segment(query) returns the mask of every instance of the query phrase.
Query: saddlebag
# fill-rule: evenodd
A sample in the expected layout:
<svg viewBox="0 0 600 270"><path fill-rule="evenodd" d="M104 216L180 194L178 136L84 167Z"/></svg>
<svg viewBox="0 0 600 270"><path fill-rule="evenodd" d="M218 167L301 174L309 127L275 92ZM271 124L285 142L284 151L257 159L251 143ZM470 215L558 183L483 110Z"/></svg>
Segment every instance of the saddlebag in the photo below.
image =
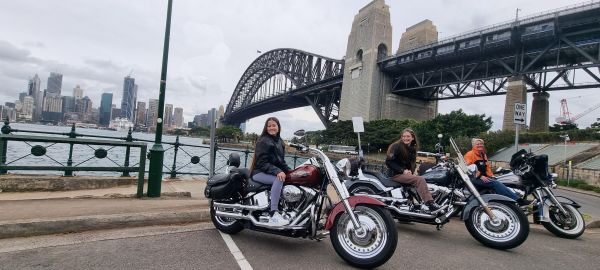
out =
<svg viewBox="0 0 600 270"><path fill-rule="evenodd" d="M218 200L227 199L231 198L238 197L243 190L247 183L247 177L243 172L235 171L228 174L219 174L215 175L207 181L206 187L204 193L205 197L211 199Z"/></svg>

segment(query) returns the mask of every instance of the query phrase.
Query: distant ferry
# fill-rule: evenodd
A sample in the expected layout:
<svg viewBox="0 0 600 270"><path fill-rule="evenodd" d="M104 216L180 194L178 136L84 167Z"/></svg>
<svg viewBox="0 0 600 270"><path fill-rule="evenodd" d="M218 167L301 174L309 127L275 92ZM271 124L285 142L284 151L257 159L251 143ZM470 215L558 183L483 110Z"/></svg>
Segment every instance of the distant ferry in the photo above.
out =
<svg viewBox="0 0 600 270"><path fill-rule="evenodd" d="M128 131L129 129L134 127L134 123L133 123L126 118L118 118L118 117L113 120L111 120L109 125L108 128L117 131Z"/></svg>

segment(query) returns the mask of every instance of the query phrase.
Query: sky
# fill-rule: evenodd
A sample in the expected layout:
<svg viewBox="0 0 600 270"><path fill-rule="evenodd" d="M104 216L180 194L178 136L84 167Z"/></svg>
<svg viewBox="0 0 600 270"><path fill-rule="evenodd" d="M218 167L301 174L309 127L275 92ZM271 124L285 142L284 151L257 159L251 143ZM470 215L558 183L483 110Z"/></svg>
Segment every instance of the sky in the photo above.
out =
<svg viewBox="0 0 600 270"><path fill-rule="evenodd" d="M131 73L138 85L138 102L157 97L161 71L167 0L0 0L0 103L18 100L18 93L26 91L28 79L38 74L45 89L50 71L63 74L62 95L71 95L74 87L79 84L97 107L102 93L113 92L113 103L120 107L124 77ZM337 59L343 59L352 22L359 9L371 1L363 0L173 0L173 6L166 97L166 103L184 108L185 121L192 121L194 115L205 113L211 108L227 104L239 79L248 66L263 52L279 48L294 48ZM520 17L579 3L582 1L558 0L535 1L517 0L492 1L486 0L447 0L413 1L385 0L390 7L393 32L393 52L397 50L401 34L409 27L425 19L431 19L437 27L440 39L474 29L514 19L518 7ZM277 116L282 124L282 136L289 137L297 129L316 130L324 128L311 108L299 108L253 118L247 124L247 132L260 132L267 116ZM505 96L495 96L444 101L439 103L439 113L446 113L461 108L467 113L491 116L494 123L492 130L501 129ZM550 123L559 115L560 99L567 98L571 113L576 114L600 102L596 89L550 92ZM590 126L600 115L600 109L578 120L580 127ZM533 97L528 94L529 109Z"/></svg>

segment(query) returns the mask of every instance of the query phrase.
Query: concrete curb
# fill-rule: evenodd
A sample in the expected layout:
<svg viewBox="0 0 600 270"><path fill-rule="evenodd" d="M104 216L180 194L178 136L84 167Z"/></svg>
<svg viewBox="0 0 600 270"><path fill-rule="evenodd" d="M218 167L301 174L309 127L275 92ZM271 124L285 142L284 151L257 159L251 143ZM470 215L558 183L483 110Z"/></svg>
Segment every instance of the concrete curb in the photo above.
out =
<svg viewBox="0 0 600 270"><path fill-rule="evenodd" d="M597 221L593 221L586 225L586 229L591 229L600 228L600 220L595 220Z"/></svg>
<svg viewBox="0 0 600 270"><path fill-rule="evenodd" d="M41 235L79 232L91 230L113 229L118 228L176 224L202 222L210 221L210 209L206 209L182 211L173 210L170 212L159 212L105 215L84 216L42 220L26 220L0 223L0 239L5 238L23 237Z"/></svg>
<svg viewBox="0 0 600 270"><path fill-rule="evenodd" d="M558 186L558 189L560 189L572 192L583 194L600 198L600 194L595 192L588 191L572 188L560 186Z"/></svg>

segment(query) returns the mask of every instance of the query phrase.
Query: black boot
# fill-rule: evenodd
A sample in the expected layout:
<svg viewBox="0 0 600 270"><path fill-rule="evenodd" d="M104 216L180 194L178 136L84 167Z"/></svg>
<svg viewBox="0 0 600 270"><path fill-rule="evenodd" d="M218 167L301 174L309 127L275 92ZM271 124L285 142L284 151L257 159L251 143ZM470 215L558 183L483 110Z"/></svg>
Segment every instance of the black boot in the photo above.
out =
<svg viewBox="0 0 600 270"><path fill-rule="evenodd" d="M442 206L439 205L433 201L430 201L426 203L427 208L428 206L429 212L432 214L434 214L440 211L438 210L441 210Z"/></svg>

